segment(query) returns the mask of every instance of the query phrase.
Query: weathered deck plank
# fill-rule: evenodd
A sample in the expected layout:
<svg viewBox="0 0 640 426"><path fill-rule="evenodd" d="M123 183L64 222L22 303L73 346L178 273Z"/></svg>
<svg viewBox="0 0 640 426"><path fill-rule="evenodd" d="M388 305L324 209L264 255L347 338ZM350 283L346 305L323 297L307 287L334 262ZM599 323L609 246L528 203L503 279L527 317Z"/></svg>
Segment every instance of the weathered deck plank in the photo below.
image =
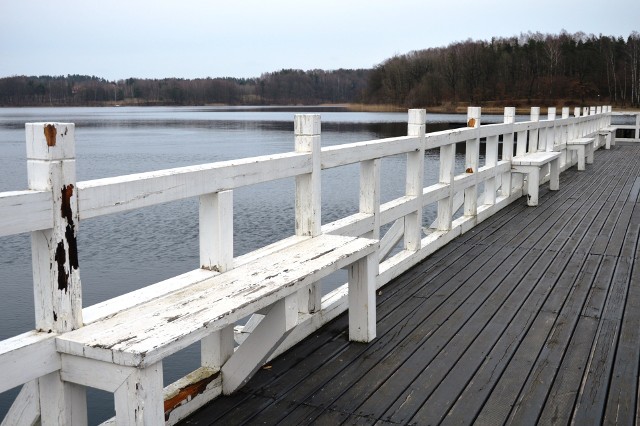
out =
<svg viewBox="0 0 640 426"><path fill-rule="evenodd" d="M640 206L638 199L640 145L622 143L608 151L597 151L595 165L578 174L574 168L561 176L560 192L551 192L542 186L538 208L527 208L525 201L514 203L381 289L378 299L378 339L367 345L349 343L346 338L347 318L341 316L274 361L234 396L220 398L187 420L184 424L277 424L472 424L527 424L608 423L629 424L638 418L638 377L640 353Z"/></svg>
<svg viewBox="0 0 640 426"><path fill-rule="evenodd" d="M640 355L640 286L632 285L629 289L623 322L610 385L604 421L609 424L632 424L636 416L636 407L638 388L638 375ZM630 277L632 283L640 283L640 265L636 262Z"/></svg>
<svg viewBox="0 0 640 426"><path fill-rule="evenodd" d="M582 238L582 242L573 252L574 258L588 251L590 246L592 250L599 241L607 243L610 239L613 226L617 221L619 210L614 208L619 206L612 203L596 203L582 219L585 226L580 227L586 230L583 234L572 232L572 239ZM515 403L519 389L511 387L504 391L504 399L498 400L497 410L501 410L504 414L508 411L506 407L513 407L511 410L512 416L510 420L515 424L519 422L535 422L537 417L537 409L533 409L544 402L544 392L537 391L532 394L524 394L521 398L520 404ZM512 361L509 366L511 370L506 373L507 380L517 384L527 380L535 380L535 369L533 375L527 375L523 365L516 364ZM610 198L619 194L609 184L604 195L610 194ZM557 336L550 335L546 340L546 344L554 345L560 343L556 341ZM534 347L523 351L525 358L529 357ZM485 411L491 410L492 406L490 399L484 406ZM505 421L507 417L497 419L494 414L490 421L494 422L500 420ZM563 293L557 291L552 295L557 299ZM522 403L528 408L518 414ZM597 211L598 215L595 220L591 219L592 213ZM538 360L545 362L549 361L542 356L538 356ZM619 182L625 182L628 176L623 175ZM513 375L521 374L519 378ZM582 217L576 214L575 218ZM491 396L495 397L496 391Z"/></svg>
<svg viewBox="0 0 640 426"><path fill-rule="evenodd" d="M498 272L500 268L499 268L494 271L495 272L494 277L489 277L489 281L496 278L502 276L500 275L504 276L504 272L500 273L501 272ZM354 401L351 394L348 394L349 398L344 398L348 401L357 403L357 401ZM468 337L472 337L474 334L467 331L465 333ZM468 303L475 297L473 297L469 299L464 303L467 304L471 305L474 303ZM447 324L452 324L453 326L452 318L447 319ZM372 407L378 407L379 405L377 402L370 405L372 405ZM474 296L476 296L482 293L482 292L475 291ZM493 265L489 265L489 270L493 270ZM377 375L375 374L370 374L369 376L373 377L377 377ZM438 345L436 341L435 346L439 347L442 345ZM411 367L409 367L407 371L412 371ZM512 266L506 270L508 271L511 268L514 266ZM456 338L460 338L460 335L457 335ZM518 235L518 236L522 235L521 231ZM488 274L480 274L485 276ZM466 309L462 309L463 313ZM359 414L363 414L362 410ZM505 257L503 256L498 256L503 258ZM474 320L474 323L478 322ZM483 322L479 322L480 325ZM495 293L493 293L492 298L494 294L495 296ZM466 317L468 320L468 315ZM411 374L408 376L411 377ZM455 328L454 331L455 333Z"/></svg>
<svg viewBox="0 0 640 426"><path fill-rule="evenodd" d="M558 235L557 229L558 231L559 227L554 225L556 232L554 233L548 233L544 236L548 238L551 234L555 237L555 244L551 243L553 244L549 247L554 247L554 250L558 250L562 247L557 245L557 243L562 244L568 240L562 236L565 232L566 233L575 237L579 236L575 231L576 224L574 218L579 217L572 213L570 216L571 220L563 222L558 220L557 224L561 224L563 223L566 225ZM465 416L469 416L469 406L474 404L474 400L473 402L474 397L469 398L466 394L459 402L464 402L459 405L461 409ZM558 297L567 294L561 291L553 291L551 300L556 299L556 303L562 299ZM491 377L493 377L497 374L496 369L496 365L492 365L491 361L486 363L490 366L488 369L491 373ZM507 397L512 395L515 390L510 387L505 387L505 394ZM595 192L590 199L586 199L585 202L588 203L595 201L593 198L598 196L599 192ZM491 384L481 381L482 385L481 385L480 389L487 389ZM546 247L540 243L545 239L543 237L537 245L540 249L544 249ZM506 410L509 404L499 404L501 410ZM496 358L499 360L503 360L506 354L502 353ZM517 372L522 371L521 366L512 368ZM475 386L477 388L478 383L473 383L472 388ZM484 372L480 372L480 377L483 377ZM512 346L515 342L509 340L509 341ZM511 375L507 373L506 377L511 377ZM547 310L550 304L547 301ZM521 380L514 380L515 383L517 383ZM566 252L566 248L564 248L562 252ZM495 421L495 417L490 420ZM589 218L587 217L582 219L585 220ZM573 242L577 241L574 237ZM562 261L558 264L563 265ZM427 403L430 407L431 409L431 404ZM581 204L576 207L580 208ZM551 281L548 276L547 280ZM480 398L480 402L484 399ZM515 392L517 395L517 388ZM566 274L564 274L566 280ZM526 353L528 351L522 351ZM511 364L514 365L519 365L517 364ZM572 264L570 262L569 266ZM477 400L476 403L477 406Z"/></svg>
<svg viewBox="0 0 640 426"><path fill-rule="evenodd" d="M576 422L586 421L600 423L604 413L614 362L619 341L620 326L627 297L631 275L632 259L625 257L618 257L617 262L599 331L586 376L583 382L584 391L578 401ZM630 389L626 389L634 393L623 396L622 404L628 406L635 398L635 393ZM624 240L635 248L637 243L637 237L634 241ZM628 363L618 368L633 368L632 364ZM619 403L621 399L615 398L611 402ZM637 342L625 342L632 345ZM633 362L637 364L637 357ZM626 396L629 400L623 401ZM623 358L623 362L628 360Z"/></svg>

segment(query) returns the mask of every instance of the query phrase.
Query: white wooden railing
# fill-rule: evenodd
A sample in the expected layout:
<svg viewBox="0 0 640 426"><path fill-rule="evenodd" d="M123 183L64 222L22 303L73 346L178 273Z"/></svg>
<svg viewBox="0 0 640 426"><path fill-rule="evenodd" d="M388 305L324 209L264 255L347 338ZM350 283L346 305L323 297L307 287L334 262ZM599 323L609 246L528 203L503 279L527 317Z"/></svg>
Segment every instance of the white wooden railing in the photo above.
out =
<svg viewBox="0 0 640 426"><path fill-rule="evenodd" d="M563 150L561 169L565 170L576 163L575 153L567 152L564 145L570 139L594 133L610 124L611 107L575 108L573 117L565 107L559 119L554 108L549 108L547 120L540 120L540 109L534 107L529 121L515 122L515 108L505 108L504 123L481 126L480 108L468 108L468 127L425 134L426 111L410 109L406 136L320 148L320 115L296 116L295 152L79 182L75 181L74 124L36 123L26 125L29 190L0 193L0 236L31 232L35 304L35 330L0 342L0 393L25 384L3 424L30 423L41 417L44 424L71 418L82 424L83 412L60 415L69 407L55 394L75 395L76 401L83 401L83 389L64 380L54 337L173 290L203 270L223 270L245 264L287 246L293 246L303 235L336 234L380 239L378 287L382 286L460 235L525 194L522 175L511 172L511 157L541 150ZM202 268L90 307L82 307L82 288L76 242L78 221L191 197L200 198L200 263ZM236 188L294 176L296 180L296 229L291 236L259 250L233 258L233 212L232 191ZM320 171L352 164L360 165L360 212L320 226ZM300 308L307 318L278 348L275 357L347 309L346 284L323 296L315 283L308 299ZM406 194L385 204L380 203L380 159L400 154L406 154ZM423 188L425 149L439 151L439 183ZM466 144L465 172L455 174L456 143ZM424 207L437 205L437 220L431 224L422 223ZM184 378L164 390L184 389L198 379L197 375ZM185 409L168 420L173 424L194 409ZM485 162L481 165L479 152L481 140L486 144ZM220 394L214 382L207 392L207 399ZM245 327L237 327L237 332L251 332L251 319ZM499 158L498 144L502 144L502 154ZM183 401L188 407L191 395Z"/></svg>

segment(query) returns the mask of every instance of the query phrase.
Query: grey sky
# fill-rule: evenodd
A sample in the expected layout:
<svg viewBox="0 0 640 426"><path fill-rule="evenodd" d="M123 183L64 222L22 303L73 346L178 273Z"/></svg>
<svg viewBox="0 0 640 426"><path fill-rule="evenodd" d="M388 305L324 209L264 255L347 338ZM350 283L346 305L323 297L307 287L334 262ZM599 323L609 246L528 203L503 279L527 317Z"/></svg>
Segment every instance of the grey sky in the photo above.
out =
<svg viewBox="0 0 640 426"><path fill-rule="evenodd" d="M258 77L261 73L287 68L312 69L369 68L394 55L425 48L442 46L469 38L489 40L493 36L511 36L526 32L558 33L562 30L627 37L631 32L640 30L640 0L591 0L559 1L542 0L480 1L454 0L434 2L426 0L328 0L316 1L294 0L182 0L178 1L158 0L0 0L0 76L90 74L113 80L131 77L151 78L170 77Z"/></svg>

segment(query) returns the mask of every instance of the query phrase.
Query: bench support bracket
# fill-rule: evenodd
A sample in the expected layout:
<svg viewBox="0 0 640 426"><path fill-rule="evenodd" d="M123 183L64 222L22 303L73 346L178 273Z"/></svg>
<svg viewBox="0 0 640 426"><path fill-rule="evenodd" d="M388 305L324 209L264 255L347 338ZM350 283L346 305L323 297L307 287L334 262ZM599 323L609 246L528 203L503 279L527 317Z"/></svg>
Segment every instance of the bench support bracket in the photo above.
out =
<svg viewBox="0 0 640 426"><path fill-rule="evenodd" d="M266 361L297 324L298 317L297 292L273 304L267 314L254 330L238 348L221 369L223 393L229 395L246 383L252 376Z"/></svg>

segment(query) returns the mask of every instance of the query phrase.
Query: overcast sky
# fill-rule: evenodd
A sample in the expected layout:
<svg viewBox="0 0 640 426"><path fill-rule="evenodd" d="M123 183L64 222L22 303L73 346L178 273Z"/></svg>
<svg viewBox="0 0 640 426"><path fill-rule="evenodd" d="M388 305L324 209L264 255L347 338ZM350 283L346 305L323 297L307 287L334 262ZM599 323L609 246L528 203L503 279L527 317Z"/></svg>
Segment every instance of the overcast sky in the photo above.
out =
<svg viewBox="0 0 640 426"><path fill-rule="evenodd" d="M489 0L476 1L458 0L435 1L423 0L328 0L316 1L294 0L53 0L0 0L0 76L88 74L112 80L131 77L150 78L175 77L257 77L262 73L288 68L305 69L369 68L394 55L468 39L489 40L494 36L509 37L530 31L557 34L562 30L627 37L633 31L640 31L640 0L634 0L507 1Z"/></svg>

